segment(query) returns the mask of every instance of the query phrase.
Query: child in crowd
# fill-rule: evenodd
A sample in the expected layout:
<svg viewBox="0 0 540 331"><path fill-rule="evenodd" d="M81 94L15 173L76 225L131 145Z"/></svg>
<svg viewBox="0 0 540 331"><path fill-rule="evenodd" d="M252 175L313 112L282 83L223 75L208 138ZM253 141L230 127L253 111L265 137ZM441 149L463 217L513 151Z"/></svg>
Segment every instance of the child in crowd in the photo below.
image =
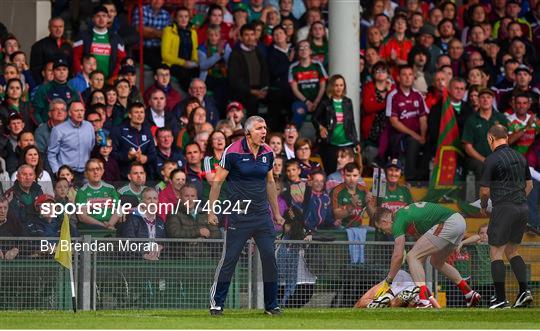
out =
<svg viewBox="0 0 540 331"><path fill-rule="evenodd" d="M60 183L61 178L66 181L66 184L62 184L62 187L67 184L65 196L62 196L62 198L67 198L67 202L74 202L78 190L74 186L74 182L75 175L73 171L70 167L66 165L62 165L58 170L57 177ZM57 192L55 184L55 195ZM58 186L58 181L57 184ZM63 188L62 191L63 193Z"/></svg>
<svg viewBox="0 0 540 331"><path fill-rule="evenodd" d="M366 194L365 187L357 183L360 177L360 170L357 164L352 162L345 165L344 169L344 182L335 187L332 191L331 195L333 211L336 226L355 227L362 225L362 214L366 205L366 196L370 198L370 193Z"/></svg>

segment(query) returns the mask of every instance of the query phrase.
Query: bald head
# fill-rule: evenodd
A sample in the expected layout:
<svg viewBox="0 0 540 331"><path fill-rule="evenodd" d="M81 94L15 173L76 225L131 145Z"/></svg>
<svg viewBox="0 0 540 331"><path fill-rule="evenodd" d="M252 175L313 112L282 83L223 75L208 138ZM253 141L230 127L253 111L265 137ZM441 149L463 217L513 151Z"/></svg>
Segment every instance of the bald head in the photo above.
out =
<svg viewBox="0 0 540 331"><path fill-rule="evenodd" d="M489 129L488 134L494 138L496 139L494 140L507 139L508 137L508 131L506 127L500 124L495 124Z"/></svg>

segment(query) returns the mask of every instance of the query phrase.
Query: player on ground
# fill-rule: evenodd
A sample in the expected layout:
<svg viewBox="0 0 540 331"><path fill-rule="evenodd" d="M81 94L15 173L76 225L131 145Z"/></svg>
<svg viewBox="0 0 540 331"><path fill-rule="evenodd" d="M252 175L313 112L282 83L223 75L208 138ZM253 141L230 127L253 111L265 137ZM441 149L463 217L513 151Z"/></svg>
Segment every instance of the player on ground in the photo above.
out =
<svg viewBox="0 0 540 331"><path fill-rule="evenodd" d="M480 295L472 290L457 270L445 261L461 241L466 228L465 220L461 215L448 208L427 202L418 202L409 205L399 210L393 215L391 211L385 208L378 208L374 217L375 226L387 234L392 234L394 238L394 248L391 263L390 270L383 286L389 288L402 265L405 248L406 234L419 238L407 255L407 260L412 277L416 285L420 288L418 308L431 308L431 294L426 284L423 265L427 257L430 257L430 263L457 285L465 297L467 307L475 307L480 301Z"/></svg>
<svg viewBox="0 0 540 331"><path fill-rule="evenodd" d="M403 270L399 270L390 287L389 291L383 295L377 298L376 295L380 288L385 285L383 281L375 285L364 294L356 303L354 307L357 308L374 308L397 307L405 307L414 306L419 292L419 288L415 284L410 274Z"/></svg>

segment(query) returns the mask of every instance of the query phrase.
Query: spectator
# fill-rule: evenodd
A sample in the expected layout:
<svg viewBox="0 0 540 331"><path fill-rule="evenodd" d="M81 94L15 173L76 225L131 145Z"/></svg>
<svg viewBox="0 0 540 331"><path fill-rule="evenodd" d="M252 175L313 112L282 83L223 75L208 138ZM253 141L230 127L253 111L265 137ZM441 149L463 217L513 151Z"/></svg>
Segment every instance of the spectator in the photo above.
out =
<svg viewBox="0 0 540 331"><path fill-rule="evenodd" d="M294 123L290 123L285 126L284 145L284 153L286 157L287 160L289 160L296 157L295 156L294 147L299 136L298 131Z"/></svg>
<svg viewBox="0 0 540 331"><path fill-rule="evenodd" d="M75 186L74 185L75 174L73 170L68 166L66 165L62 165L59 169L56 175L57 181L57 183L62 180L65 180L67 184L66 192L65 194L68 202L74 202L76 197L77 190ZM56 185L55 187L55 195L56 193Z"/></svg>
<svg viewBox="0 0 540 331"><path fill-rule="evenodd" d="M129 110L128 114L129 120L114 128L111 134L113 145L113 150L111 156L118 162L122 176L125 176L131 162L136 161L143 164L147 173L150 178L154 178L156 155L156 151L153 136L148 125L145 122L145 111L143 103L134 103L129 106Z"/></svg>
<svg viewBox="0 0 540 331"><path fill-rule="evenodd" d="M421 45L428 49L430 56L430 60L427 64L426 68L428 72L435 72L437 59L443 54L442 50L434 43L436 34L435 29L431 25L425 24L419 31L417 38L417 42Z"/></svg>
<svg viewBox="0 0 540 331"><path fill-rule="evenodd" d="M4 38L2 42L3 50L3 56L4 54L3 60L4 64L10 63L10 56L14 53L18 51L20 51L20 44L16 37L11 34Z"/></svg>
<svg viewBox="0 0 540 331"><path fill-rule="evenodd" d="M227 105L226 114L228 120L234 125L233 130L243 129L243 125L245 117L245 113L243 105L241 103L234 101L232 101Z"/></svg>
<svg viewBox="0 0 540 331"><path fill-rule="evenodd" d="M62 58L67 61L68 65L71 66L73 59L73 52L71 43L66 39L64 39L64 20L60 17L54 17L50 19L48 24L49 36L46 37L34 43L31 48L30 65L34 80L38 83L42 83L43 79L41 73L47 62Z"/></svg>
<svg viewBox="0 0 540 331"><path fill-rule="evenodd" d="M5 139L0 139L0 148L1 152L0 156L6 161L6 169L8 173L12 173L15 169L18 156L14 154L18 145L18 139L19 135L24 129L24 121L20 115L15 114L11 116L8 120L7 129L7 133L2 137ZM10 166L9 162L8 162L11 157L14 161Z"/></svg>
<svg viewBox="0 0 540 331"><path fill-rule="evenodd" d="M29 219L25 225L28 235L35 237L59 237L63 216L61 215L55 215L51 208L48 213L41 210L41 206L46 203L50 204L55 202L54 196L47 194L42 194L37 197L32 207L34 209L35 213L31 219Z"/></svg>
<svg viewBox="0 0 540 331"><path fill-rule="evenodd" d="M24 236L24 234L19 220L12 216L11 210L9 209L10 205L7 199L4 198L0 200L0 236L5 237L17 237ZM14 242L5 241L0 246L0 260L12 260L19 254L19 250L18 245Z"/></svg>
<svg viewBox="0 0 540 331"><path fill-rule="evenodd" d="M267 142L269 146L270 146L274 153L274 157L280 156L284 156L283 141L283 136L281 133L273 132L268 134L267 138Z"/></svg>
<svg viewBox="0 0 540 331"><path fill-rule="evenodd" d="M102 90L104 87L105 80L105 76L103 72L99 70L93 70L89 75L89 87L84 90L81 94L82 99L85 103L86 104L90 102L92 93L97 90Z"/></svg>
<svg viewBox="0 0 540 331"><path fill-rule="evenodd" d="M202 197L205 201L208 197L212 183L214 180L214 176L225 149L229 145L226 137L224 133L216 130L211 133L208 138L208 144L205 152L205 156L203 160L204 171L205 177L203 181L203 192ZM222 190L220 200L224 200L225 196L225 190Z"/></svg>
<svg viewBox="0 0 540 331"><path fill-rule="evenodd" d="M408 187L399 183L403 172L403 165L399 159L391 159L386 163L385 173L387 181L386 190L386 195L382 198L377 198L371 197L368 201L369 207L373 210L376 208L375 203L379 200L378 206L379 205L390 210L394 213L399 209L405 207L414 202L410 191Z"/></svg>
<svg viewBox="0 0 540 331"><path fill-rule="evenodd" d="M326 32L327 32L323 22L318 21L312 23L310 27L309 33L307 39L310 43L310 47L312 51L312 59L322 64L326 68L328 68L328 41Z"/></svg>
<svg viewBox="0 0 540 331"><path fill-rule="evenodd" d="M494 92L489 89L483 89L479 91L479 111L473 114L466 120L461 138L466 155L465 160L465 166L468 171L473 171L477 180L481 177L484 159L491 153L486 137L490 127L497 123L506 126L508 125L508 121L504 115L498 112L493 110L493 104Z"/></svg>
<svg viewBox="0 0 540 331"><path fill-rule="evenodd" d="M91 152L95 144L95 135L93 127L90 123L84 120L84 116L85 108L81 102L72 102L69 107L69 119L66 121L52 128L47 154L48 160L52 170L55 174L61 165L68 165L75 171L76 177L76 182L80 182L87 162Z"/></svg>
<svg viewBox="0 0 540 331"><path fill-rule="evenodd" d="M112 206L119 198L118 194L115 188L102 180L104 172L103 162L98 159L89 159L85 165L85 175L87 182L78 190L75 201L78 204L85 204L88 208L82 208L81 212L78 216L80 222L83 223L83 228L98 229L106 228L111 230L120 216L117 214L112 214ZM103 211L99 213L95 212L99 207Z"/></svg>
<svg viewBox="0 0 540 331"><path fill-rule="evenodd" d="M80 101L80 97L77 91L68 86L67 79L69 74L68 63L61 59L55 62L53 68L53 73L54 77L53 81L44 84L40 86L35 95L33 100L34 114L34 119L38 125L48 121L48 106L50 101L56 98L59 98L63 100L68 104L75 102Z"/></svg>
<svg viewBox="0 0 540 331"><path fill-rule="evenodd" d="M307 201L305 202L306 208L303 212L304 218L305 228L310 231L315 231L321 228L331 228L334 224L331 201L329 196L325 190L325 176L323 172L319 171L315 171L310 174L309 180L311 183L311 195L307 196Z"/></svg>
<svg viewBox="0 0 540 331"><path fill-rule="evenodd" d="M97 69L103 72L106 79L112 81L117 77L120 67L121 62L126 55L123 42L119 36L114 31L106 28L109 20L107 8L101 5L94 8L92 17L93 29L92 31L83 32L73 44L73 73L78 73L81 69L81 60L84 55L93 54L97 61Z"/></svg>
<svg viewBox="0 0 540 331"><path fill-rule="evenodd" d="M413 70L409 65L404 65L399 68L398 88L392 91L387 97L386 116L390 118L389 122L391 126L390 135L391 153L394 158L404 154L405 160L405 174L407 181L418 181L422 180L426 177L427 163L424 170L424 162L420 160L419 155L426 141L427 129L427 115L429 111L426 107L423 97L420 93L412 89L413 79L414 81Z"/></svg>
<svg viewBox="0 0 540 331"><path fill-rule="evenodd" d="M230 99L239 101L245 106L248 116L257 115L259 105L267 96L269 80L267 63L257 46L254 27L250 24L242 26L240 35L241 41L238 45L234 47L228 62L228 68Z"/></svg>
<svg viewBox="0 0 540 331"><path fill-rule="evenodd" d="M34 126L34 123L31 117L32 113L32 108L30 103L22 100L23 84L18 78L13 78L8 81L6 85L6 89L3 102L0 105L0 132L5 134L5 129L7 126L7 122L10 116L17 114L21 116L24 120L26 130L33 130Z"/></svg>
<svg viewBox="0 0 540 331"><path fill-rule="evenodd" d="M447 18L444 18L438 23L437 28L439 37L436 41L437 46L442 50L444 54L448 54L449 50L449 42L456 36L456 32L453 21Z"/></svg>
<svg viewBox="0 0 540 331"><path fill-rule="evenodd" d="M284 157L280 155L276 155L274 156L273 175L275 180L279 180L280 182L283 180L283 176L284 170L283 172L284 166ZM278 197L280 196L283 190L282 189L283 183L279 183L282 185L278 191Z"/></svg>
<svg viewBox="0 0 540 331"><path fill-rule="evenodd" d="M270 1L270 3L274 2L278 3L280 17L281 17L282 24L284 19L289 19L293 22L294 26L298 26L299 25L299 21L298 20L293 13L293 6L294 1L292 0L281 0L277 1ZM303 4L301 1L302 5L303 7Z"/></svg>
<svg viewBox="0 0 540 331"><path fill-rule="evenodd" d="M125 49L130 50L139 43L139 34L137 29L133 29L129 22L129 18L127 14L120 8L121 12L119 14L116 5L116 0L104 0L100 3L107 9L109 18L108 22L107 27L119 35L125 46Z"/></svg>
<svg viewBox="0 0 540 331"><path fill-rule="evenodd" d="M233 134L234 128L234 127L230 120L224 119L224 120L220 120L216 125L215 130L218 131L222 131L228 139Z"/></svg>
<svg viewBox="0 0 540 331"><path fill-rule="evenodd" d="M121 124L128 118L129 96L131 92L130 82L125 79L120 79L115 82L115 87L117 95L117 102L113 108L112 119L112 125L115 127Z"/></svg>
<svg viewBox="0 0 540 331"><path fill-rule="evenodd" d="M89 108L95 105L100 104L104 104L106 99L105 93L101 90L94 90L90 95L88 102L85 103L86 107Z"/></svg>
<svg viewBox="0 0 540 331"><path fill-rule="evenodd" d="M181 189L181 194L182 208L175 214L168 215L166 225L168 238L193 238L216 239L221 238L221 232L217 226L209 224L207 218L208 215L200 210L195 209L199 206L196 202L198 198L196 187L190 184L186 184Z"/></svg>
<svg viewBox="0 0 540 331"><path fill-rule="evenodd" d="M318 162L311 160L312 156L312 144L310 140L305 138L301 138L296 141L295 146L295 155L301 170L300 178L307 179L312 172L322 171L322 167Z"/></svg>
<svg viewBox="0 0 540 331"><path fill-rule="evenodd" d="M193 97L198 99L199 103L206 111L206 121L215 126L220 117L220 114L216 104L214 98L207 93L206 83L202 80L198 78L194 78L190 83L188 91L189 97L177 104L174 108L174 112L173 114L176 119L178 124L182 122L187 125L186 119L189 118L189 114L187 113L188 105L194 103Z"/></svg>
<svg viewBox="0 0 540 331"><path fill-rule="evenodd" d="M509 138L508 142L512 147L525 156L530 148L534 143L536 137L540 131L540 124L535 114L529 112L531 105L531 101L528 94L520 93L513 96L513 113L509 114L508 112L506 115L509 123L508 125L509 131L508 129Z"/></svg>
<svg viewBox="0 0 540 331"><path fill-rule="evenodd" d="M185 151L186 163L183 170L185 172L186 176L187 183L190 183L196 187L198 192L197 196L202 197L203 189L203 184L202 180L204 177L204 170L202 166L203 154L200 147L197 143L193 142L188 144L187 144L184 150Z"/></svg>
<svg viewBox="0 0 540 331"><path fill-rule="evenodd" d="M138 89L137 85L137 81L136 70L135 66L130 64L123 64L120 69L118 79L124 79L128 81L130 86L130 93L128 97L128 102L131 103L135 102L139 102L143 103L144 101L142 94Z"/></svg>
<svg viewBox="0 0 540 331"><path fill-rule="evenodd" d="M102 115L106 116L105 110L106 106L102 103L98 103L91 106L89 111L85 115L85 120L91 123L93 127L96 136L95 140L95 144L96 148L106 145L106 138L110 132L106 129L103 128Z"/></svg>
<svg viewBox="0 0 540 331"><path fill-rule="evenodd" d="M293 96L288 81L289 68L293 61L295 53L294 49L287 40L286 30L283 27L278 25L272 31L272 38L273 42L270 46L267 53L267 61L272 64L269 68L269 111L272 115L268 122L272 131L283 131L283 123L282 119L287 117L293 100Z"/></svg>
<svg viewBox="0 0 540 331"><path fill-rule="evenodd" d="M407 57L413 46L412 41L405 36L408 24L406 16L400 15L396 15L392 21L392 29L394 32L392 36L381 46L380 52L381 58L387 62L394 69L392 73L395 78L397 73L395 69L397 66L407 64Z"/></svg>
<svg viewBox="0 0 540 331"><path fill-rule="evenodd" d="M380 122L386 106L386 98L388 94L394 87L390 79L387 65L382 61L376 63L371 70L372 81L367 82L362 88L361 127L361 136L363 140L367 140L376 122Z"/></svg>
<svg viewBox="0 0 540 331"><path fill-rule="evenodd" d="M32 145L28 145L22 150L21 157L19 161L19 167L22 165L28 165L32 167L36 176L36 180L42 191L46 194L54 195L54 191L53 187L52 178L48 172L44 168L44 162L40 153L36 146ZM11 177L11 181L14 182L18 178L16 170Z"/></svg>
<svg viewBox="0 0 540 331"><path fill-rule="evenodd" d="M46 122L40 124L35 131L35 140L36 146L41 153L47 153L48 148L51 134L53 127L57 126L65 121L67 117L67 107L66 103L63 99L57 98L51 101L49 105L49 115L48 113L49 120Z"/></svg>
<svg viewBox="0 0 540 331"><path fill-rule="evenodd" d="M540 192L540 136L537 135L535 142L531 147L526 155L530 170L533 181L533 188L528 196L529 218L529 226L533 228L536 233L540 232L540 220L538 210L538 200Z"/></svg>
<svg viewBox="0 0 540 331"><path fill-rule="evenodd" d="M186 127L182 128L178 134L178 137L176 142L177 146L183 150L185 150L187 144L194 141L196 135L204 131L203 128L207 122L205 122L206 116L206 110L202 107L199 106L193 110L190 114L188 122Z"/></svg>
<svg viewBox="0 0 540 331"><path fill-rule="evenodd" d="M415 89L423 95L427 93L429 83L431 82L431 73L427 72L426 66L429 61L429 51L424 47L420 45L415 45L411 50L408 56L408 64L413 67L414 80L413 85L413 89Z"/></svg>
<svg viewBox="0 0 540 331"><path fill-rule="evenodd" d="M118 183L121 179L121 175L119 166L117 161L113 158L111 156L113 148L113 142L110 136L107 136L105 145L99 147L98 155L95 156L102 161L104 165L104 174L102 180L109 183Z"/></svg>
<svg viewBox="0 0 540 331"><path fill-rule="evenodd" d="M288 206L290 207L294 206L302 210L304 205L304 201L306 194L310 194L310 190L308 188L306 179L300 178L301 170L299 163L296 159L291 159L286 161L284 166L285 170L286 178L283 189L283 196Z"/></svg>
<svg viewBox="0 0 540 331"><path fill-rule="evenodd" d="M159 196L158 198L160 206L170 206L175 208L181 199L181 189L186 183L186 174L180 169L174 169L170 174L170 180L166 188L159 192ZM162 207L160 216L165 220L167 220L167 215L171 213L175 210L169 207Z"/></svg>
<svg viewBox="0 0 540 331"><path fill-rule="evenodd" d="M6 163L6 170L11 174L16 170L19 165L22 155L23 150L28 146L35 145L35 141L33 133L29 131L23 131L18 134L17 139L17 144L13 152L11 150L5 159Z"/></svg>
<svg viewBox="0 0 540 331"><path fill-rule="evenodd" d="M298 61L292 64L289 69L289 83L295 99L292 105L292 110L293 120L297 128L301 131L305 120L309 122L310 116L315 112L325 93L326 83L328 77L324 68L320 62L313 61L311 57L311 49L308 41L302 41L297 44ZM306 128L306 133L311 131Z"/></svg>
<svg viewBox="0 0 540 331"><path fill-rule="evenodd" d="M79 93L83 93L87 89L90 87L90 77L89 75L97 69L97 63L96 59L93 55L89 54L90 55L84 55L82 59L81 70L75 77L68 81L68 86L75 90Z"/></svg>
<svg viewBox="0 0 540 331"><path fill-rule="evenodd" d="M156 213L157 208L153 208L158 205L158 192L153 188L147 187L142 190L140 201L140 207L127 216L125 225L122 228L122 237L129 238L150 238L148 239L162 238L166 238L166 233L164 220ZM158 259L160 248L158 252L148 252L143 255L146 260Z"/></svg>
<svg viewBox="0 0 540 331"><path fill-rule="evenodd" d="M198 55L200 67L200 73L199 78L205 81L209 90L213 94L219 109L222 111L227 100L227 91L228 87L227 72L227 64L232 50L229 44L222 39L220 33L220 27L217 25L209 25L207 32L208 36L206 42L200 42L198 49Z"/></svg>
<svg viewBox="0 0 540 331"><path fill-rule="evenodd" d="M169 66L165 64L161 64L155 69L154 74L154 84L147 89L144 93L144 98L145 104L147 104L151 94L154 90L159 89L163 90L166 96L166 102L165 111L168 112L172 110L174 106L180 102L181 98L180 93L173 88L171 82L171 71Z"/></svg>
<svg viewBox="0 0 540 331"><path fill-rule="evenodd" d="M165 127L163 128L159 128L156 132L157 152L156 167L156 174L160 174L164 165L167 161L171 161L175 163L179 168L183 167L186 163L186 159L178 147L173 144L173 136L172 132L169 128ZM160 178L164 179L162 174Z"/></svg>
<svg viewBox="0 0 540 331"><path fill-rule="evenodd" d="M208 145L209 132L205 130L203 130L195 135L193 141L199 145L201 149L201 153L204 155L206 151L207 143Z"/></svg>
<svg viewBox="0 0 540 331"><path fill-rule="evenodd" d="M170 176L173 170L178 169L178 163L174 162L175 161L165 160L160 170L160 174L162 179L155 187L158 192L159 193L165 189L168 185L169 184L171 179Z"/></svg>
<svg viewBox="0 0 540 331"><path fill-rule="evenodd" d="M337 162L336 160L337 167L336 171L327 176L326 183L326 191L330 193L336 186L344 182L344 168L346 164L352 163L356 163L361 170L359 155L355 155L354 150L350 147L340 147L337 151ZM358 179L358 184L362 186L366 186L366 185L361 175Z"/></svg>
<svg viewBox="0 0 540 331"><path fill-rule="evenodd" d="M171 74L176 77L183 91L187 91L191 79L198 76L198 55L197 51L198 43L196 31L189 24L189 11L184 7L180 7L176 13L176 19L171 25L164 28L161 44L161 54L164 63L170 66Z"/></svg>
<svg viewBox="0 0 540 331"><path fill-rule="evenodd" d="M166 96L164 91L160 89L155 89L150 95L148 102L148 107L145 115L146 123L152 128L152 132L155 132L156 129L165 127L166 123L165 120Z"/></svg>
<svg viewBox="0 0 540 331"><path fill-rule="evenodd" d="M344 168L344 182L335 187L332 191L331 194L333 213L335 221L335 225L347 227L357 227L362 225L362 211L366 204L366 193L365 188L357 183L360 176L360 170L355 163L349 163Z"/></svg>
<svg viewBox="0 0 540 331"><path fill-rule="evenodd" d="M30 217L34 216L35 212L33 205L36 198L43 193L40 185L36 181L36 175L34 170L31 165L23 164L17 170L17 177L11 189L5 194L12 195L12 199L9 204L9 208L13 213L13 217L21 222L22 227L25 227L24 224ZM26 228L22 230L25 232Z"/></svg>
<svg viewBox="0 0 540 331"><path fill-rule="evenodd" d="M515 84L510 92L505 95L505 97L501 98L500 106L498 103L498 108L502 111L506 111L510 106L511 99L521 94L526 94L529 98L530 105L530 109L534 114L538 114L540 110L540 91L536 88L532 88L531 83L533 78L531 69L528 67L523 65L519 65L514 71L515 77Z"/></svg>
<svg viewBox="0 0 540 331"><path fill-rule="evenodd" d="M50 60L45 63L42 70L41 71L42 82L33 89L31 94L30 95L30 100L32 100L35 96L36 91L43 85L54 80L54 72L53 68L55 61L56 60Z"/></svg>
<svg viewBox="0 0 540 331"><path fill-rule="evenodd" d="M10 64L14 64L16 66L18 73L18 78L23 82L24 90L23 88L24 94L24 99L29 100L29 96L31 96L36 85L31 72L27 63L26 56L25 52L19 51L15 51L17 52L12 53L10 57Z"/></svg>
<svg viewBox="0 0 540 331"><path fill-rule="evenodd" d="M336 170L337 151L338 147L349 146L356 148L356 153L360 153L360 148L354 122L352 101L346 95L347 91L345 79L340 75L334 75L329 79L326 91L326 96L318 106L312 120L313 125L317 130L317 134L322 141L320 149L325 171L330 174Z"/></svg>
<svg viewBox="0 0 540 331"><path fill-rule="evenodd" d="M143 165L137 162L132 162L129 167L128 177L129 183L118 189L119 196L127 195L134 196L140 201L142 200L142 194L146 187L145 187L147 176ZM156 195L156 201L157 199L157 193Z"/></svg>
<svg viewBox="0 0 540 331"><path fill-rule="evenodd" d="M315 22L319 22L324 20L320 9L316 8L310 8L300 20L301 22L299 25L300 27L296 33L296 40L299 41L306 40L308 36L310 29L311 25Z"/></svg>
<svg viewBox="0 0 540 331"><path fill-rule="evenodd" d="M208 35L208 30L210 26L218 26L221 39L224 43L233 44L231 36L231 32L233 25L224 21L224 11L223 7L217 4L209 4L207 12L207 16L201 27L197 30L197 37L199 44L203 44L207 41Z"/></svg>

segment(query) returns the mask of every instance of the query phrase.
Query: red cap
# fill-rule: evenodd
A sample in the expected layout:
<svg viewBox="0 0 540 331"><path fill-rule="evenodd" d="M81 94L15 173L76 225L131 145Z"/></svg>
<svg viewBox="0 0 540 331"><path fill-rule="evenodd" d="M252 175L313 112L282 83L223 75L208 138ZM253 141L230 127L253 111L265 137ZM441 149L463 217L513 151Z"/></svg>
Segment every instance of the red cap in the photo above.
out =
<svg viewBox="0 0 540 331"><path fill-rule="evenodd" d="M34 208L37 209L38 209L39 206L46 202L54 202L55 200L53 196L46 194L41 194L35 199L34 204Z"/></svg>
<svg viewBox="0 0 540 331"><path fill-rule="evenodd" d="M244 107L243 106L240 102L234 101L233 101L229 103L226 108L226 112L228 112L233 108L235 108L241 111L243 111Z"/></svg>

